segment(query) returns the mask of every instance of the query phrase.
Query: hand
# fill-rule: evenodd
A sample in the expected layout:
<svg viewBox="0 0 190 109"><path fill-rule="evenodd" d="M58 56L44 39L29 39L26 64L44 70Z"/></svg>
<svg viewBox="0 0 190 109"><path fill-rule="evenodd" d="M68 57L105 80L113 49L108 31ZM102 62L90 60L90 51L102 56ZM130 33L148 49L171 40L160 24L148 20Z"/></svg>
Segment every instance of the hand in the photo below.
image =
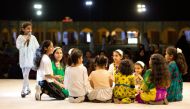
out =
<svg viewBox="0 0 190 109"><path fill-rule="evenodd" d="M62 88L64 88L64 84L59 83L61 84L58 85Z"/></svg>
<svg viewBox="0 0 190 109"><path fill-rule="evenodd" d="M57 80L62 78L62 76L60 75L56 75L53 77Z"/></svg>
<svg viewBox="0 0 190 109"><path fill-rule="evenodd" d="M28 45L27 46L29 45L30 37L31 36L26 36L25 39L24 45Z"/></svg>

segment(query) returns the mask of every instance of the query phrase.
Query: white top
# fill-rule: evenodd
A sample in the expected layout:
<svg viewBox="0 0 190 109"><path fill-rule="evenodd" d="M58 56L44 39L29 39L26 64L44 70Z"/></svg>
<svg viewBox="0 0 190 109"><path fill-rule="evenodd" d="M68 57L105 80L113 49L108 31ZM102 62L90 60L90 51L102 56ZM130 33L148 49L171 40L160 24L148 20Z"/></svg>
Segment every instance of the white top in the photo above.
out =
<svg viewBox="0 0 190 109"><path fill-rule="evenodd" d="M115 70L114 65L114 63L110 64L109 67L108 71L112 76L113 74L114 79L115 79L114 75L115 71L113 70ZM115 86L115 82L114 81L116 80L113 80L112 88L113 87Z"/></svg>
<svg viewBox="0 0 190 109"><path fill-rule="evenodd" d="M23 35L19 35L16 41L16 46L19 51L19 63L21 68L27 67L32 68L34 64L33 65L33 60L35 55L36 49L39 48L39 44L35 36L31 35L30 40L28 47L26 46L28 45L24 45L25 40L26 40Z"/></svg>
<svg viewBox="0 0 190 109"><path fill-rule="evenodd" d="M109 67L108 72L110 72L113 76L114 74L114 63L110 64Z"/></svg>
<svg viewBox="0 0 190 109"><path fill-rule="evenodd" d="M65 71L64 84L66 89L68 89L69 93L70 96L75 97L84 96L92 89L89 82L87 72L86 66L85 68L83 65L81 65L76 67L72 67L70 66L66 67Z"/></svg>
<svg viewBox="0 0 190 109"><path fill-rule="evenodd" d="M53 75L53 71L51 61L48 55L44 54L42 57L39 68L38 67L37 74L37 81L41 81L46 80L49 82L53 82L53 80L45 78L45 75Z"/></svg>

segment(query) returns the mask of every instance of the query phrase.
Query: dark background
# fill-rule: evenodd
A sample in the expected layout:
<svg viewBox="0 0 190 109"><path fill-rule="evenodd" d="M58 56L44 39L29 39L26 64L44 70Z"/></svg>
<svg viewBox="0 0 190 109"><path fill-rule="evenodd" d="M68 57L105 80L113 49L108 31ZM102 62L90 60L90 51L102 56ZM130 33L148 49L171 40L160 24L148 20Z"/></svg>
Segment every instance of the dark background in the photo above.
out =
<svg viewBox="0 0 190 109"><path fill-rule="evenodd" d="M94 5L90 8L85 6L84 4L85 0L2 0L0 4L0 20L30 20L53 21L60 21L66 16L72 17L71 18L75 21L138 21L142 20L155 21L181 21L190 20L189 9L189 1L187 0L92 0L94 1ZM35 15L35 11L33 8L33 4L36 2L41 2L43 5L43 15L39 17ZM144 14L145 15L140 15L136 10L136 4L141 1L146 4L147 8L147 12L142 14Z"/></svg>

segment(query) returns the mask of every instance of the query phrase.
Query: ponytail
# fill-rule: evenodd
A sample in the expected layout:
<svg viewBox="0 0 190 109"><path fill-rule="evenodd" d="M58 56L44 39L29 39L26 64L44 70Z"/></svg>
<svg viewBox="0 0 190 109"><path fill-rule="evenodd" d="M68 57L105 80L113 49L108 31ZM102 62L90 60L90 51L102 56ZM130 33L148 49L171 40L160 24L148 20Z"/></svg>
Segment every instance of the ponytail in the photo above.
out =
<svg viewBox="0 0 190 109"><path fill-rule="evenodd" d="M42 48L38 48L36 51L34 59L34 66L36 70L39 68L41 60L43 55L42 50Z"/></svg>
<svg viewBox="0 0 190 109"><path fill-rule="evenodd" d="M177 57L176 62L180 72L182 72L183 75L187 74L187 70L188 68L185 57L183 54L184 53L177 53Z"/></svg>

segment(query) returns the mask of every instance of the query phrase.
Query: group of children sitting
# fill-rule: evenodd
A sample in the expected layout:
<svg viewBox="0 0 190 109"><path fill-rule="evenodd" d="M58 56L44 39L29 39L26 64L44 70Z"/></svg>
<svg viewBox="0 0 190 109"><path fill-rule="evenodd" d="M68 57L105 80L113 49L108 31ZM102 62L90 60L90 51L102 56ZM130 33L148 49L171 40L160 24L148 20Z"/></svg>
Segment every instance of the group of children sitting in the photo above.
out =
<svg viewBox="0 0 190 109"><path fill-rule="evenodd" d="M78 103L86 101L93 102L98 102L109 103L113 102L119 104L127 104L135 102L149 104L168 104L168 102L181 101L183 97L182 94L183 84L182 75L187 73L187 65L185 59L181 50L173 47L168 47L166 50L166 54L164 58L161 54L152 54L150 58L149 63L150 68L146 71L146 65L142 61L138 61L134 63L129 59L123 59L123 51L119 49L113 51L113 63L109 65L109 69L107 71L108 65L108 58L103 55L99 55L95 57L94 61L96 70L91 72L89 76L88 75L86 67L83 64L83 55L82 51L76 48L69 49L69 54L67 66L62 64L63 56L63 50L59 47L54 48L52 42L48 40L45 40L36 52L35 63L36 68L37 66L37 81L36 92L35 96L36 100L41 100L41 96L45 93L51 97L62 100L68 97L70 103Z"/></svg>

